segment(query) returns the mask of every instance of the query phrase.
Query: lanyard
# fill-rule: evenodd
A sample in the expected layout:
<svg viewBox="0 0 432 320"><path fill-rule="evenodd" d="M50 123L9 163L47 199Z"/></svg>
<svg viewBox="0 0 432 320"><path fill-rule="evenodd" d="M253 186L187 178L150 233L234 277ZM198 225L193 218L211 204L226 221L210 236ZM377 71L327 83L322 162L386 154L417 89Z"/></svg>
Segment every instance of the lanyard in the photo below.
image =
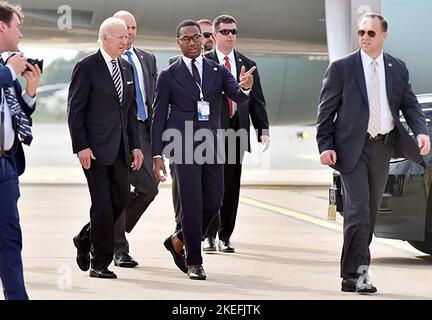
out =
<svg viewBox="0 0 432 320"><path fill-rule="evenodd" d="M204 101L203 91L201 85L196 82L195 82L197 85L200 91L200 100L203 101Z"/></svg>

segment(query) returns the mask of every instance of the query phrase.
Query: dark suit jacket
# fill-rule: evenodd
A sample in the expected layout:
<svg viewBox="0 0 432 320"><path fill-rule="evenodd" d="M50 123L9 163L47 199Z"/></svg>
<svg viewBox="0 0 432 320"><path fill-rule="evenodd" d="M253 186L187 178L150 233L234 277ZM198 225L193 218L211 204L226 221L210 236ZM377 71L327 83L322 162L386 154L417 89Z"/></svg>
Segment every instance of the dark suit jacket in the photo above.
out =
<svg viewBox="0 0 432 320"><path fill-rule="evenodd" d="M138 57L140 61L145 83L145 89L146 99L145 104L147 105L148 113L148 118L150 122L153 114L152 105L153 107L154 94L155 90L156 82L158 75L157 69L156 60L155 56L151 53L147 51L136 48L134 50Z"/></svg>
<svg viewBox="0 0 432 320"><path fill-rule="evenodd" d="M13 81L11 72L7 67L0 65L0 87L3 88L14 87L16 93L16 97L22 109L28 118L31 126L32 123L31 114L34 112L36 105L29 107L22 97L22 90L18 80ZM14 144L9 152L9 154L15 164L18 175L21 175L25 170L25 157L21 141L19 139L17 130L15 130L15 137ZM15 122L13 119L13 123L15 127ZM0 98L1 101L1 95Z"/></svg>
<svg viewBox="0 0 432 320"><path fill-rule="evenodd" d="M258 134L258 142L265 129L264 134L269 135L269 122L266 110L266 104L261 85L258 69L253 72L254 82L250 95L250 100L247 102L238 104L237 109L239 121L239 129L246 129L248 133L248 150L250 153L250 119L252 119L252 123ZM257 64L254 61L234 49L234 53L236 64L237 74L237 78L239 81L241 68L244 65L247 71ZM221 126L225 129L229 128L229 106L227 96L223 93L221 117ZM207 56L206 57L219 63L221 63L218 59L216 51L214 50L204 55Z"/></svg>
<svg viewBox="0 0 432 320"><path fill-rule="evenodd" d="M210 103L210 116L209 121L198 122L197 109L197 102L199 99L199 89L183 60L179 59L160 73L157 83L156 88L152 126L152 156L161 155L166 142L162 141L162 136L165 130L170 129L176 129L181 133L183 141L183 158L184 156L185 122L190 120L193 124L193 131L203 128L209 129L213 134L216 143L216 137L217 129L220 129L220 122L222 91L229 95L233 100L242 103L246 102L249 98L241 90L237 82L228 70L224 67L206 58L203 58L203 71L202 82L204 99Z"/></svg>
<svg viewBox="0 0 432 320"><path fill-rule="evenodd" d="M317 125L317 140L320 153L326 150L335 150L337 154L337 162L334 168L342 172L351 172L357 163L363 148L369 120L369 109L365 78L361 58L361 54L359 50L331 64L325 74L318 110ZM402 112L409 126L413 131L415 136L419 134L428 134L424 116L420 106L412 90L409 78L409 74L404 62L388 54L384 53L387 95L390 109L395 125L395 156L399 157L403 154L409 159L416 162L423 161L416 143L403 127L399 119L399 110Z"/></svg>
<svg viewBox="0 0 432 320"><path fill-rule="evenodd" d="M85 148L91 148L99 165L111 165L117 157L119 151L121 140L123 140L125 159L129 165L131 160L130 151L134 149L140 149L140 144L137 124L137 109L135 95L133 68L126 60L120 58L119 63L123 84L123 96L121 104L110 73L100 51L99 51L80 60L75 67L72 74L68 98L68 122L72 140L73 152L77 153Z"/></svg>

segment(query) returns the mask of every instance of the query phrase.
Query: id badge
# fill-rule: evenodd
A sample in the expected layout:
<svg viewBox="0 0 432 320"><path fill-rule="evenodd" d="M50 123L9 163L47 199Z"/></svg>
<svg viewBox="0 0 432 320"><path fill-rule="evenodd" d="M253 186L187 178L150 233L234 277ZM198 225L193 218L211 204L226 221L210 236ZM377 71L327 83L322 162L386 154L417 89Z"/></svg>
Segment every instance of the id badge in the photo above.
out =
<svg viewBox="0 0 432 320"><path fill-rule="evenodd" d="M201 121L207 121L209 120L210 110L209 102L202 100L197 102L198 116L198 120Z"/></svg>

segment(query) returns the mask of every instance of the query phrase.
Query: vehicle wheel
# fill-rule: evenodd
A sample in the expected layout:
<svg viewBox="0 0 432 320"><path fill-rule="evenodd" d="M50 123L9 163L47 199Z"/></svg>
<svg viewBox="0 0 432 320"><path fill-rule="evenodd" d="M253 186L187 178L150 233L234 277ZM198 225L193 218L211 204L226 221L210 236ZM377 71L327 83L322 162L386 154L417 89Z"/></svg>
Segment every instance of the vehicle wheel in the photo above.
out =
<svg viewBox="0 0 432 320"><path fill-rule="evenodd" d="M430 192L429 195L427 207L426 221L425 226L425 240L423 241L408 241L410 244L418 250L423 252L427 254L432 254L432 192Z"/></svg>
<svg viewBox="0 0 432 320"><path fill-rule="evenodd" d="M432 242L430 241L422 241L424 242L418 241L408 241L412 246L418 250L423 252L427 254L432 254Z"/></svg>

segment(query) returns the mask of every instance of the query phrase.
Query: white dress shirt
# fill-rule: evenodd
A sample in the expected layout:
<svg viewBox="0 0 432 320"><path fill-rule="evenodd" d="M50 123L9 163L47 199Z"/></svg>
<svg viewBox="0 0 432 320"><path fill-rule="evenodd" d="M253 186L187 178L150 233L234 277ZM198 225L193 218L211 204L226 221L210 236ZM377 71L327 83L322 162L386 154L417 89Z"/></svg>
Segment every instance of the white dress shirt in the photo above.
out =
<svg viewBox="0 0 432 320"><path fill-rule="evenodd" d="M113 60L109 54L101 47L100 50L103 57L105 61L111 76L112 78L113 73L113 69L112 60ZM115 59L118 67L119 69L120 75L123 74L122 73L120 69L121 67L119 63L119 58ZM124 86L122 78L122 76L121 75L120 77L120 81L122 88L122 92L124 92Z"/></svg>
<svg viewBox="0 0 432 320"><path fill-rule="evenodd" d="M138 81L142 96L142 101L143 101L146 114L148 115L148 108L146 104L146 98L145 85L143 71L141 66L141 62L136 54L132 46L129 50L126 50L122 57L123 58L127 61L129 61L128 57L125 53L128 51L132 53L131 57L134 63L137 70L138 77Z"/></svg>
<svg viewBox="0 0 432 320"><path fill-rule="evenodd" d="M203 71L203 57L200 55L199 57L195 58L195 66L196 66L199 73L201 80L201 84L200 84L202 87ZM192 76L193 76L192 67L192 59L189 58L183 55L182 58Z"/></svg>
<svg viewBox="0 0 432 320"><path fill-rule="evenodd" d="M377 65L380 84L380 117L381 123L380 127L379 134L385 134L391 131L394 127L394 122L392 114L391 114L387 96L386 83L385 68L383 54L382 52L376 60ZM365 78L368 97L370 97L370 87L372 68L372 63L374 60L369 56L361 49L361 57Z"/></svg>

